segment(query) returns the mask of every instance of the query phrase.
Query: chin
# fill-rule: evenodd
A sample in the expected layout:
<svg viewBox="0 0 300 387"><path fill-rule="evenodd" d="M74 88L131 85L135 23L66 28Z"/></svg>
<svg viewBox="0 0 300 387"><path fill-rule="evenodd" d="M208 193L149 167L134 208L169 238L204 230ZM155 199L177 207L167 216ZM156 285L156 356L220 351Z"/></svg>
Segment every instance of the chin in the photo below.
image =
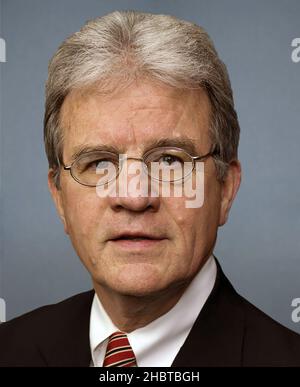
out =
<svg viewBox="0 0 300 387"><path fill-rule="evenodd" d="M114 291L121 296L131 297L142 298L154 296L161 292L160 291L160 290L156 288L148 287L139 287L124 286L116 288L115 287Z"/></svg>
<svg viewBox="0 0 300 387"><path fill-rule="evenodd" d="M121 295L133 296L138 297L143 297L153 295L162 291L167 287L166 280L162 275L162 273L149 265L151 267L144 267L144 265L140 265L143 267L134 268L134 267L121 270L117 273L112 273L111 277L106 277L105 286L109 288L115 292Z"/></svg>

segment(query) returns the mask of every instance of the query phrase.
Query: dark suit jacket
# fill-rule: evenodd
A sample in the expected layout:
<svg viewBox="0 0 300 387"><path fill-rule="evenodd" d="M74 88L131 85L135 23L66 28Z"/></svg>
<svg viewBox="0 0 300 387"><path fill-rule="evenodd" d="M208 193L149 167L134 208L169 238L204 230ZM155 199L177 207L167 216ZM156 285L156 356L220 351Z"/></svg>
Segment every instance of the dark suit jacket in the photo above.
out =
<svg viewBox="0 0 300 387"><path fill-rule="evenodd" d="M240 296L236 292L218 265L217 277L215 286L196 321L187 339L174 360L172 366L300 366L300 336L277 323ZM89 366L91 359L89 343L89 324L90 312L94 291L90 291L75 296L57 304L43 307L8 322L0 325L0 366Z"/></svg>

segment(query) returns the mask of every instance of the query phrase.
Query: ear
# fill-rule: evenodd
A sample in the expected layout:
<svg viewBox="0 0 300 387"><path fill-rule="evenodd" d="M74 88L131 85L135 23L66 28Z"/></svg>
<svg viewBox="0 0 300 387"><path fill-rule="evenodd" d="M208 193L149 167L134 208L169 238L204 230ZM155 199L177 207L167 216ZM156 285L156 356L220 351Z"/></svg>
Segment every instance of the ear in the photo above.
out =
<svg viewBox="0 0 300 387"><path fill-rule="evenodd" d="M229 165L225 181L221 183L221 206L220 211L219 226L224 225L227 221L230 209L232 205L239 188L241 180L241 163L237 160L233 160Z"/></svg>
<svg viewBox="0 0 300 387"><path fill-rule="evenodd" d="M65 217L63 201L61 188L57 188L57 187L54 180L54 171L51 167L48 172L48 185L51 195L56 207L56 209L63 223L64 227L65 233L68 234L68 230L67 223Z"/></svg>

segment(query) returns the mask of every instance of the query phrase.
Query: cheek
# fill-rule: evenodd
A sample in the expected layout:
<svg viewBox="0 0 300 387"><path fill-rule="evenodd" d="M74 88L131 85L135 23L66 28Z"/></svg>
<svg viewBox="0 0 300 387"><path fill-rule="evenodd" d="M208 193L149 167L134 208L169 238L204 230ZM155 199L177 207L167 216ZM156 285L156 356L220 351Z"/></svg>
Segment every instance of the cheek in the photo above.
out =
<svg viewBox="0 0 300 387"><path fill-rule="evenodd" d="M96 225L101 221L102 205L103 199L101 200L97 197L93 188L81 187L74 189L72 185L65 190L64 200L65 216L69 232L72 239L74 238L83 237L89 239L93 236Z"/></svg>
<svg viewBox="0 0 300 387"><path fill-rule="evenodd" d="M220 188L213 174L206 174L204 183L204 201L200 207L190 208L187 204L191 203L191 198L182 197L180 198L164 198L163 200L167 209L168 215L176 224L177 228L177 231L185 241L186 244L195 243L195 239L205 239L205 236L212 231L215 232L218 224L218 219L220 211Z"/></svg>
<svg viewBox="0 0 300 387"><path fill-rule="evenodd" d="M201 209L191 209L186 207L186 198L164 198L164 202L168 219L174 224L175 236L174 241L176 246L177 252L186 257L186 259L191 256L195 245L197 231L201 225Z"/></svg>
<svg viewBox="0 0 300 387"><path fill-rule="evenodd" d="M217 232L220 207L220 190L213 175L205 177L204 197L204 201L202 206L198 208L187 208L185 198L177 198L163 199L166 206L169 218L176 224L176 250L180 255L185 257L184 261L186 265L189 263L191 270L195 270L199 266L201 259L211 252L214 245Z"/></svg>
<svg viewBox="0 0 300 387"><path fill-rule="evenodd" d="M207 237L208 235L206 223L207 218L205 215L203 207L195 209L190 209L185 207L185 203L174 199L174 202L170 201L168 203L168 215L176 225L175 227L176 231L172 259L168 270L173 273L173 276L181 276L184 278L190 278L198 271L202 264L203 259L207 254L211 247L211 241Z"/></svg>
<svg viewBox="0 0 300 387"><path fill-rule="evenodd" d="M221 192L220 185L214 176L212 176L207 179L211 181L205 185L203 212L210 222L206 222L213 227L217 227L219 223L219 219L221 206Z"/></svg>

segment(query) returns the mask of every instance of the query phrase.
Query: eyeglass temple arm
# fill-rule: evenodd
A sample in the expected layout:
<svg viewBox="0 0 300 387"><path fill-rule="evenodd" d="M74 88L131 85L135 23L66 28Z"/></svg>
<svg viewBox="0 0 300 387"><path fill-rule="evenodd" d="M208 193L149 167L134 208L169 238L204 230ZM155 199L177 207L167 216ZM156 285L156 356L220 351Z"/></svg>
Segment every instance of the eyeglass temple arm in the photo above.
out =
<svg viewBox="0 0 300 387"><path fill-rule="evenodd" d="M206 158L210 156L214 156L219 153L217 149L215 149L206 154L201 156L190 156L194 159L192 160L201 160Z"/></svg>

